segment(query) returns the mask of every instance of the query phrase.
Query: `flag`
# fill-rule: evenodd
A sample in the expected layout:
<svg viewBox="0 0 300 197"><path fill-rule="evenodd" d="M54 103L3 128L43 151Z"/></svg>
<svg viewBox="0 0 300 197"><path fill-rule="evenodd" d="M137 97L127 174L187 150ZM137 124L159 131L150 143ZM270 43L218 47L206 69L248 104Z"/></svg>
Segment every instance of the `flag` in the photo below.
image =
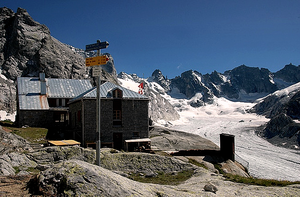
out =
<svg viewBox="0 0 300 197"><path fill-rule="evenodd" d="M143 94L144 92L143 93L144 86L143 82L139 84L141 85L137 86L139 87L139 91L138 92L139 94Z"/></svg>

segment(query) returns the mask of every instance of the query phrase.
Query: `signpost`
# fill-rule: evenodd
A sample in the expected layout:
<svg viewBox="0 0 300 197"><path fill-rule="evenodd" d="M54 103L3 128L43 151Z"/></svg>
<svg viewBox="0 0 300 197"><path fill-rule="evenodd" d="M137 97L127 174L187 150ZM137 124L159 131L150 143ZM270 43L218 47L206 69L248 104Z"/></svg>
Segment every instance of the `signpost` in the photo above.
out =
<svg viewBox="0 0 300 197"><path fill-rule="evenodd" d="M90 51L103 49L108 47L109 43L107 41L103 42L100 42L100 40L97 40L97 43L86 45L86 50L84 51Z"/></svg>
<svg viewBox="0 0 300 197"><path fill-rule="evenodd" d="M107 55L101 55L103 56L98 56L94 57L86 58L86 64L87 68L89 66L95 66L102 65L106 64L109 59Z"/></svg>
<svg viewBox="0 0 300 197"><path fill-rule="evenodd" d="M100 138L100 125L101 115L100 117L101 111L101 99L100 95L101 77L101 70L100 65L102 65L106 64L109 59L107 55L104 55L100 56L100 49L104 49L108 47L109 43L107 41L103 42L100 42L100 40L97 40L97 43L86 45L86 51L90 51L97 50L97 55L96 57L86 58L86 66L96 66L98 67L93 67L93 77L97 75L97 104L96 123L97 127L96 132L96 136L97 140L96 145L96 163L99 167L101 165L100 158L101 139Z"/></svg>
<svg viewBox="0 0 300 197"><path fill-rule="evenodd" d="M92 74L93 77L97 77L100 76L101 72L101 68L99 67L93 67Z"/></svg>

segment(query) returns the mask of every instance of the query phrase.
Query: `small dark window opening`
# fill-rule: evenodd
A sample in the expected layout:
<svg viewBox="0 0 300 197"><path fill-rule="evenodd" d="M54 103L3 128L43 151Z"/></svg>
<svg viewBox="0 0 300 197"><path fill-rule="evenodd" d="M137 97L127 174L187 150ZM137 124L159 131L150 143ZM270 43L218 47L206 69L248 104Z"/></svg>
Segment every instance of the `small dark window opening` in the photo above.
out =
<svg viewBox="0 0 300 197"><path fill-rule="evenodd" d="M67 107L67 102L68 104L69 99L65 99L53 98L48 98L48 101L49 107Z"/></svg>
<svg viewBox="0 0 300 197"><path fill-rule="evenodd" d="M81 122L81 111L80 109L77 113L77 121L80 122Z"/></svg>
<svg viewBox="0 0 300 197"><path fill-rule="evenodd" d="M133 132L133 138L137 138L140 137L140 133L138 132Z"/></svg>
<svg viewBox="0 0 300 197"><path fill-rule="evenodd" d="M69 120L69 118L68 114L59 112L54 112L54 121L57 122L64 122Z"/></svg>
<svg viewBox="0 0 300 197"><path fill-rule="evenodd" d="M123 96L122 91L119 89L115 89L113 92L113 98L122 98Z"/></svg>
<svg viewBox="0 0 300 197"><path fill-rule="evenodd" d="M48 101L49 107L56 107L56 99L49 98Z"/></svg>
<svg viewBox="0 0 300 197"><path fill-rule="evenodd" d="M114 99L113 102L113 125L117 126L121 126L122 124L122 100L120 99Z"/></svg>

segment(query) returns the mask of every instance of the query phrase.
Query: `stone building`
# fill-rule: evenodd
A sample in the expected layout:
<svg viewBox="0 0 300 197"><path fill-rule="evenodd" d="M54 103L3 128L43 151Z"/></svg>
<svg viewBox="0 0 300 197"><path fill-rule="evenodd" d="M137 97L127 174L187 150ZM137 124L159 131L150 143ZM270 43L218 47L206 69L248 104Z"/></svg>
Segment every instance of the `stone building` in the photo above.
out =
<svg viewBox="0 0 300 197"><path fill-rule="evenodd" d="M150 141L149 136L148 104L149 100L147 97L138 93L114 84L110 82L104 82L100 88L101 106L100 115L100 131L101 147L110 147L121 150L132 150L137 146L139 142L146 142ZM96 134L97 127L96 120L96 105L97 89L93 88L70 101L69 105L71 128L73 131L73 138L80 142L84 146L91 147L95 146L98 134ZM135 143L124 144L129 141Z"/></svg>
<svg viewBox="0 0 300 197"><path fill-rule="evenodd" d="M92 88L92 85L89 80L67 79L49 78L45 78L45 73L40 73L38 77L17 77L17 111L16 122L19 127L27 125L33 127L55 128L58 130L62 130L69 127L69 111L68 102L72 99Z"/></svg>

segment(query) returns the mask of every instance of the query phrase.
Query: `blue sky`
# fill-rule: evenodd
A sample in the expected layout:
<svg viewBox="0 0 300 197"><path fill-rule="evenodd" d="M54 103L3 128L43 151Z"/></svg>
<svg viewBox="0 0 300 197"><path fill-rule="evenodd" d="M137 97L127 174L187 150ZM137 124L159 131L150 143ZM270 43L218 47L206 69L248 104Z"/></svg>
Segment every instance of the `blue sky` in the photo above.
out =
<svg viewBox="0 0 300 197"><path fill-rule="evenodd" d="M165 76L173 78L188 70L196 70L203 74L210 73L215 70L221 73L234 68L243 64L253 67L267 68L274 73L288 64L300 65L300 0L294 0L111 0L107 1L99 0L80 1L76 0L53 0L49 1L21 0L1 0L0 7L7 7L16 12L18 7L26 9L33 19L49 28L52 36L63 42L78 48L85 49L85 45L95 43L98 39L102 41L108 41L110 44L108 48L101 51L110 53L114 59L117 72L135 73L141 77L149 77L155 69L160 69Z"/></svg>

